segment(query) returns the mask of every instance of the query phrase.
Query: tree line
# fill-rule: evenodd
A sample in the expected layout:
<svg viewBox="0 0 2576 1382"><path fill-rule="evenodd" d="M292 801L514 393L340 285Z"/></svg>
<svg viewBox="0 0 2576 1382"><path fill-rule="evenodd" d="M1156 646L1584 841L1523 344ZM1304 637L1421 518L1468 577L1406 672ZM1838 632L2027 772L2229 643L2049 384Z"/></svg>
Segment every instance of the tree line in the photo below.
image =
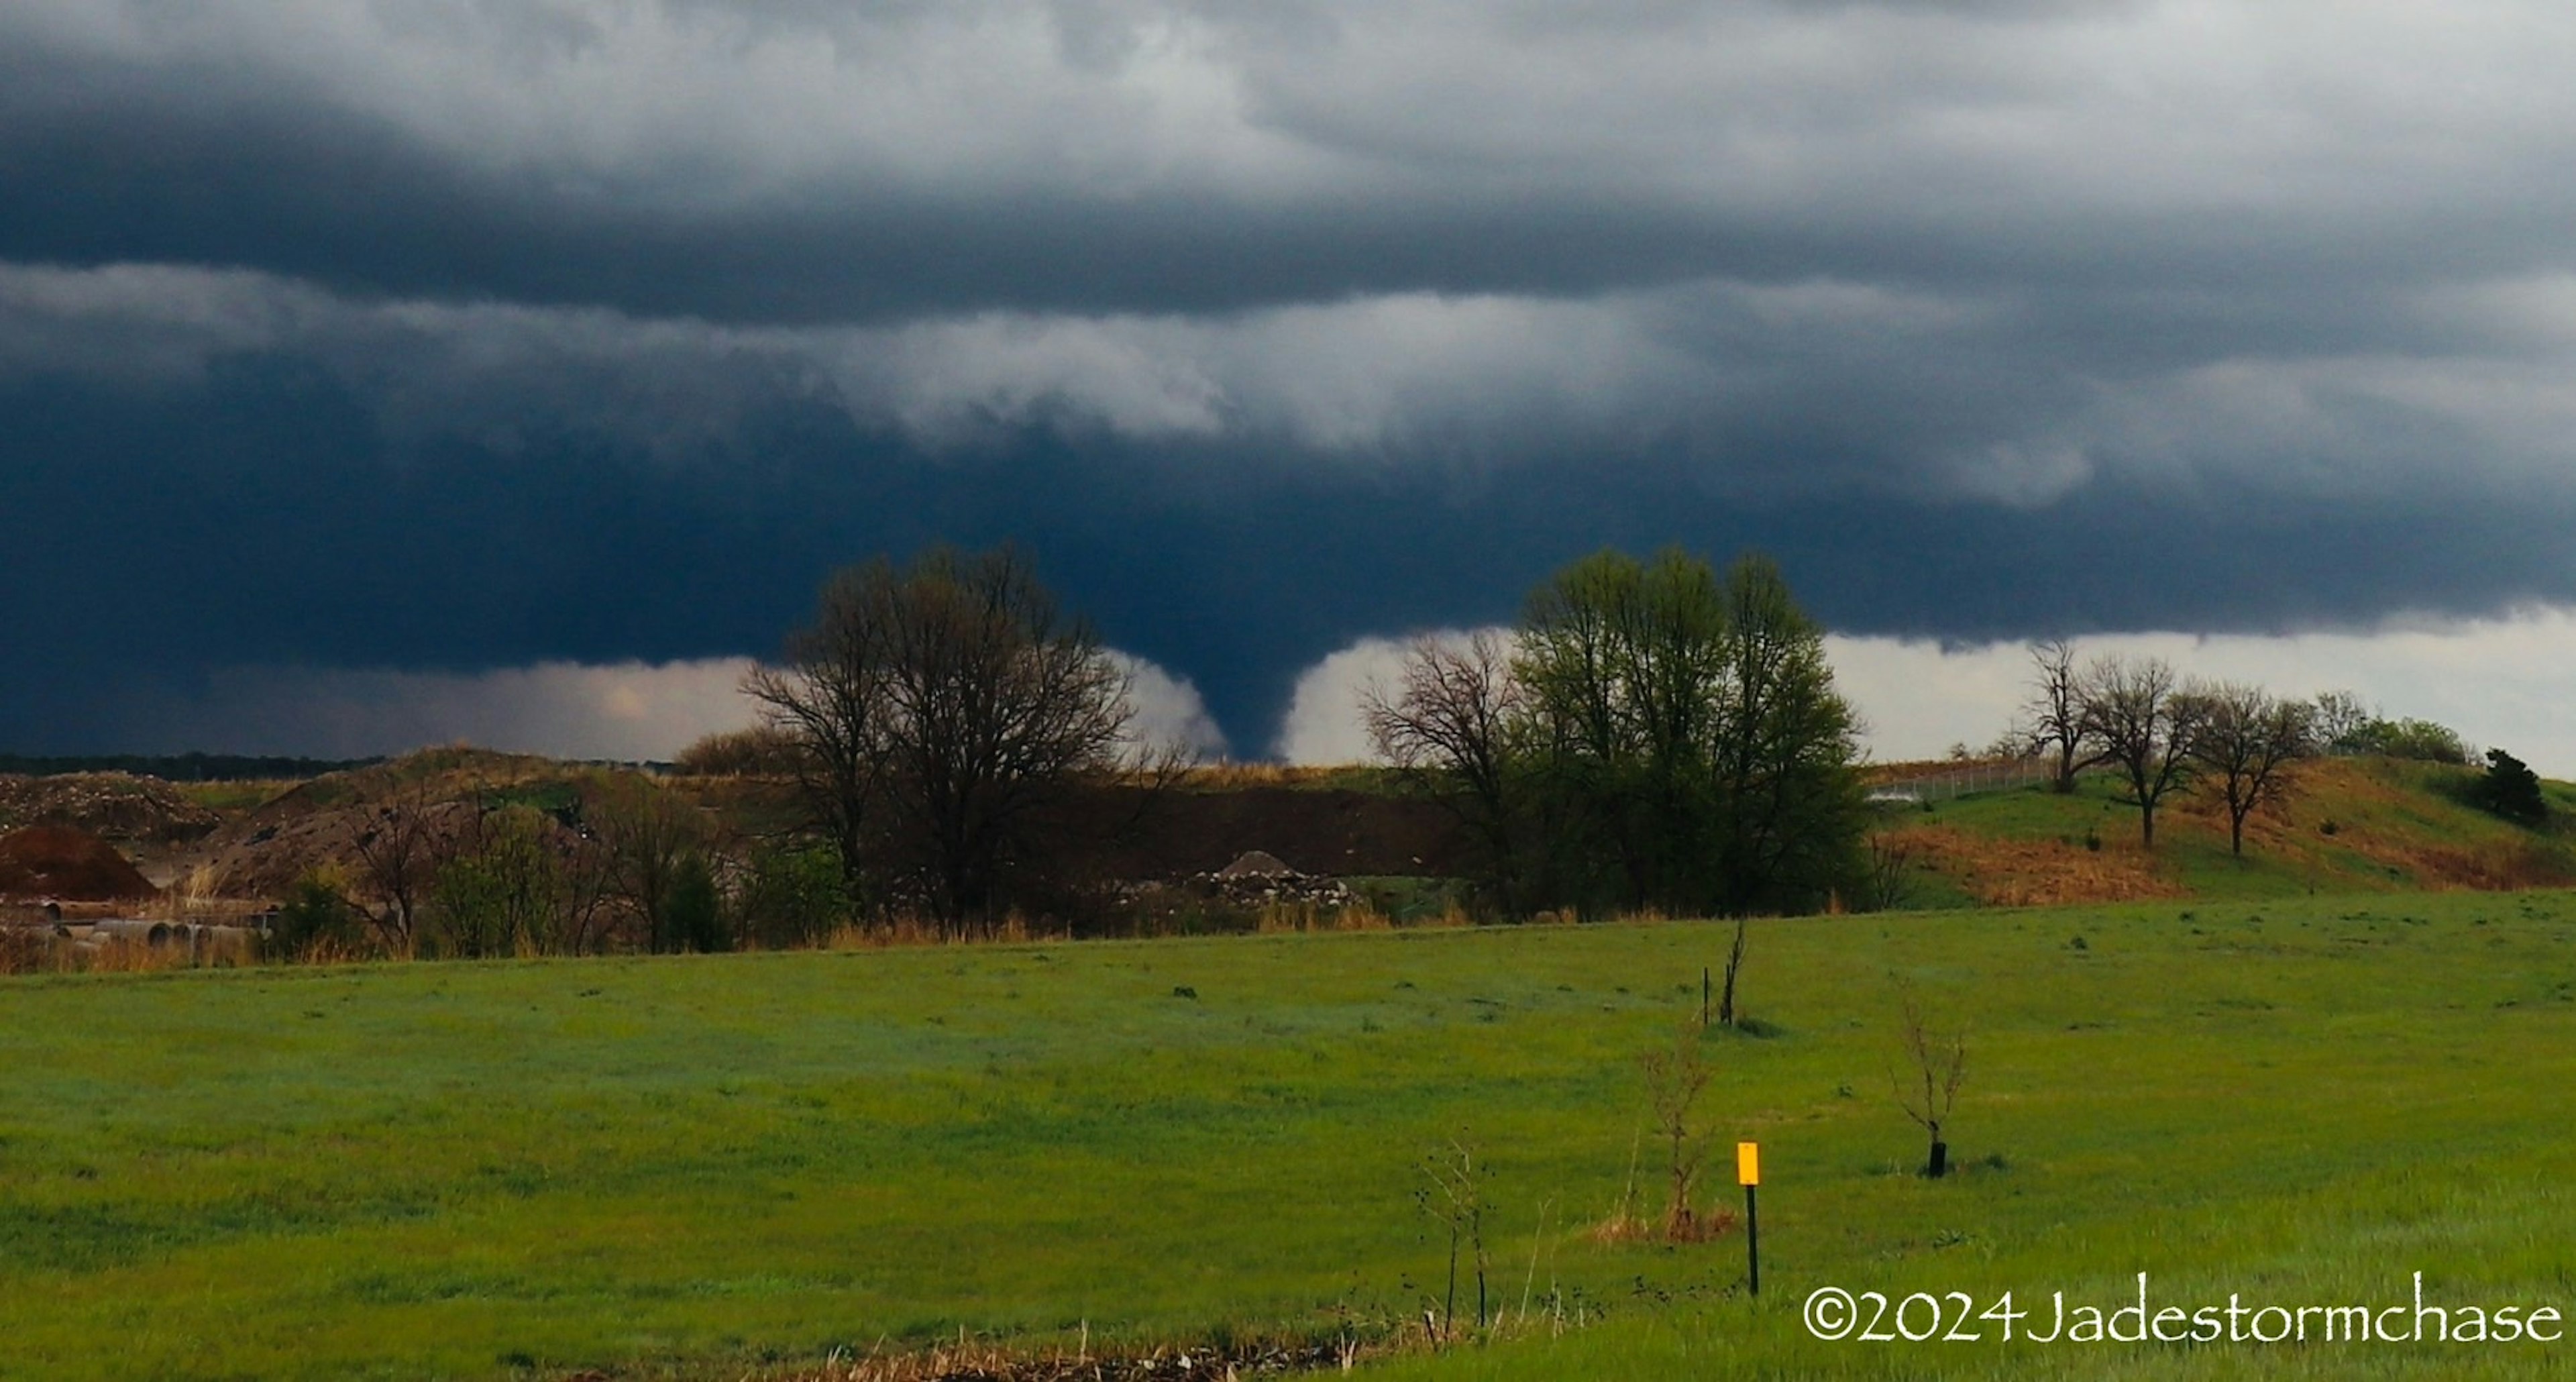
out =
<svg viewBox="0 0 2576 1382"><path fill-rule="evenodd" d="M2115 773L2125 802L2139 811L2142 846L2153 848L2158 809L2177 794L2204 789L2217 798L2229 821L2231 853L2242 855L2246 823L2257 811L2286 799L2295 781L2294 764L2327 753L2364 753L2463 765L2473 758L2457 732L2429 721L2380 717L2351 692L2328 692L2309 700L2280 697L2253 683L2183 678L2164 658L2105 655L2080 663L2075 645L2061 638L2030 645L2030 695L1999 747L2006 753L2047 758L2054 791L2072 793L2079 773L2098 768ZM2513 820L2536 824L2548 815L2535 773L2507 752L2490 748L2485 756L2489 771L2467 789L2470 802Z"/></svg>
<svg viewBox="0 0 2576 1382"><path fill-rule="evenodd" d="M513 798L505 789L478 786L459 799L434 796L417 781L366 808L349 842L349 864L315 870L298 881L274 923L274 941L291 955L375 954L440 958L619 952L682 953L810 943L847 918L851 908L835 861L799 840L744 837L680 792L643 777L600 773L551 807ZM357 906L351 894L375 898L375 907Z"/></svg>

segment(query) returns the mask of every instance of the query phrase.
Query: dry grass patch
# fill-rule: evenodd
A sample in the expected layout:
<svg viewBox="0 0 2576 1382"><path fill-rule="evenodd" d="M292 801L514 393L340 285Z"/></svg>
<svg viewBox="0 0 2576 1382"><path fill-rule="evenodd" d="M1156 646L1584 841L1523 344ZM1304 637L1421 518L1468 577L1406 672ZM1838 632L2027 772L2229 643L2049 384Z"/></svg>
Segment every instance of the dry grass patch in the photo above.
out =
<svg viewBox="0 0 2576 1382"><path fill-rule="evenodd" d="M2018 906L2105 902L2186 896L2189 889L2157 873L2155 860L2131 844L2106 842L2099 851L2058 841L1989 836L1945 825L1922 825L1891 832L1892 838L1938 871L1953 879L1981 905Z"/></svg>

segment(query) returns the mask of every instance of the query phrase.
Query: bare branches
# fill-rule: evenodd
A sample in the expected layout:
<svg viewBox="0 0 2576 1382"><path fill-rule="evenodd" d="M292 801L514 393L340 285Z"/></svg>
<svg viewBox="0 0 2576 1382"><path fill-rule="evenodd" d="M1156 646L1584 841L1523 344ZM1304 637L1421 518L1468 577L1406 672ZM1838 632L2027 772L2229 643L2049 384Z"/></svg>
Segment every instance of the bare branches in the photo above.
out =
<svg viewBox="0 0 2576 1382"><path fill-rule="evenodd" d="M1482 1329L1487 1324L1489 1259L1481 1227L1484 1213L1483 1180L1485 1173L1472 1147L1462 1139L1454 1139L1424 1157L1421 1168L1426 1182L1416 1193L1417 1206L1448 1229L1448 1288L1440 1320L1441 1332L1454 1334L1460 1250L1463 1244L1471 1253L1476 1280L1476 1327Z"/></svg>
<svg viewBox="0 0 2576 1382"><path fill-rule="evenodd" d="M1938 1178L1947 1172L1947 1145L1945 1133L1967 1070L1965 1033L1961 1030L1936 1031L1910 991L1901 1000L1899 1035L1899 1061L1889 1072L1895 1098L1907 1116L1925 1130L1931 1144L1924 1174Z"/></svg>
<svg viewBox="0 0 2576 1382"><path fill-rule="evenodd" d="M2307 703L2277 699L2256 685L2223 682L2188 686L2182 696L2196 728L2187 749L2194 762L2216 783L2230 818L2232 853L2242 855L2244 823L2255 810L2281 799L2289 789L2286 765L2315 753L2315 708Z"/></svg>
<svg viewBox="0 0 2576 1382"><path fill-rule="evenodd" d="M1670 1048L1651 1050L1639 1058L1658 1135L1667 1148L1672 1190L1666 1218L1666 1236L1676 1242L1698 1238L1699 1220L1690 1199L1706 1153L1705 1138L1690 1127L1694 1108L1712 1076L1696 1034L1684 1027Z"/></svg>
<svg viewBox="0 0 2576 1382"><path fill-rule="evenodd" d="M1510 643L1492 630L1474 632L1462 646L1424 635L1407 647L1394 694L1374 684L1360 696L1363 721L1377 750L1400 768L1431 784L1436 794L1478 838L1487 855L1490 882L1505 912L1517 905L1516 805L1512 793L1512 737L1529 710L1528 689L1514 671Z"/></svg>
<svg viewBox="0 0 2576 1382"><path fill-rule="evenodd" d="M2075 645L2064 639L2053 638L2030 644L2028 652L2032 667L2031 694L2020 709L2018 732L2013 736L2031 751L2054 757L2053 790L2061 794L2073 793L2077 773L2106 760L2107 755L2084 716L2084 680L2077 670Z"/></svg>
<svg viewBox="0 0 2576 1382"><path fill-rule="evenodd" d="M398 789L391 798L377 807L373 817L351 842L366 883L385 902L385 911L369 915L388 953L410 955L415 941L417 914L444 859L436 817L438 808L429 801L425 789L417 783Z"/></svg>
<svg viewBox="0 0 2576 1382"><path fill-rule="evenodd" d="M1134 714L1128 673L1101 649L1087 625L1062 617L1020 553L1006 548L977 556L934 550L900 572L884 560L840 573L826 586L816 622L791 639L783 667L754 671L744 689L763 705L768 723L800 744L801 784L841 854L854 893L916 901L952 927L990 918L1010 871L1031 862L1034 824L1074 778L1118 768Z"/></svg>
<svg viewBox="0 0 2576 1382"><path fill-rule="evenodd" d="M2131 659L2115 655L2095 659L2079 687L2083 731L2099 743L2105 759L2121 768L2130 791L2127 800L2140 809L2143 845L2153 848L2155 809L2166 796L2187 786L2192 774L2191 744L2199 729L2202 707L2190 698L2176 695L2176 677L2171 665L2158 658Z"/></svg>

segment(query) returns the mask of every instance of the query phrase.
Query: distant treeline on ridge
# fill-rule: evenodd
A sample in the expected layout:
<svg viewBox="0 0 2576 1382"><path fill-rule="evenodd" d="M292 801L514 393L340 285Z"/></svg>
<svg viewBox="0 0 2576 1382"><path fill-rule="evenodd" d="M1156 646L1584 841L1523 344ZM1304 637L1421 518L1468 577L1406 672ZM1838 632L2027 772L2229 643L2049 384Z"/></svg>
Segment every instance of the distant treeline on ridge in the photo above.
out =
<svg viewBox="0 0 2576 1382"><path fill-rule="evenodd" d="M308 778L385 762L382 757L337 760L279 756L253 756L191 752L174 755L33 756L0 753L0 773L46 776L96 772L121 772L179 782L202 782Z"/></svg>

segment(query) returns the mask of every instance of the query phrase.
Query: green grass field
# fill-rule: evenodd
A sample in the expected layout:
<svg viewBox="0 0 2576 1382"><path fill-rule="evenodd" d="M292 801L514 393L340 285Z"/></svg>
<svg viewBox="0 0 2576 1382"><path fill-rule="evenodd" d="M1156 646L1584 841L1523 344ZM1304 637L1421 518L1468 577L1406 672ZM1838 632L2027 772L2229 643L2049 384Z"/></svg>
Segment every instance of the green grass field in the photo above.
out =
<svg viewBox="0 0 2576 1382"><path fill-rule="evenodd" d="M1554 1297L1582 1325L1380 1364L1395 1377L2118 1377L2566 1375L2573 1345L1821 1343L1800 1327L1800 1299L1819 1287L2118 1303L2145 1271L2161 1303L2395 1304L2419 1269L2440 1303L2575 1306L2576 897L2455 892L1756 922L1746 999L1769 1035L1708 1035L1712 1198L1735 1207L1722 1144L1753 1136L1765 1145L1764 1295L1743 1298L1744 1241L1604 1246L1585 1232L1620 1202L1647 1110L1637 1058L1688 1022L1725 933L1704 923L1463 930L729 957L0 979L0 1377L516 1377L598 1367L622 1374L739 1377L749 1366L973 1333L1152 1341L1248 1331L1329 1334L1341 1319L1412 1317L1441 1287L1446 1241L1415 1205L1423 1154L1457 1136L1486 1160L1494 1293L1511 1310ZM1910 1174L1925 1149L1888 1095L1898 980L1971 1031L1971 1069L1951 1139L1964 1173L1936 1184ZM1635 1178L1656 1205L1661 1170L1648 1150Z"/></svg>

